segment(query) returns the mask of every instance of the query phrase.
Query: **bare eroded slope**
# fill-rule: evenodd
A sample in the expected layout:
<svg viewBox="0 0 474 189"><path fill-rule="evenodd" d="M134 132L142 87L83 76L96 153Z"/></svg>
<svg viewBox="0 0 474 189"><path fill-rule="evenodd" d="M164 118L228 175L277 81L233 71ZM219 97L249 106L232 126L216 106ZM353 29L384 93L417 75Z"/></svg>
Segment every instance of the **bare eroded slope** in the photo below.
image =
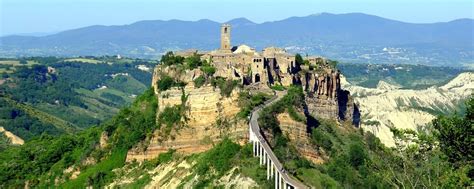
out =
<svg viewBox="0 0 474 189"><path fill-rule="evenodd" d="M419 127L425 125L435 118L435 113L451 111L457 107L461 101L469 97L474 91L474 73L470 72L466 72L459 75L448 83L440 87L435 86L422 90L400 89L400 87L391 85L381 80L377 88L368 88L352 85L343 77L341 79L341 84L343 88L350 91L359 105L362 117L362 122L361 126L364 130L372 132L381 139L384 144L388 146L394 146L393 135L390 130L390 126L400 129L411 129L415 130Z"/></svg>

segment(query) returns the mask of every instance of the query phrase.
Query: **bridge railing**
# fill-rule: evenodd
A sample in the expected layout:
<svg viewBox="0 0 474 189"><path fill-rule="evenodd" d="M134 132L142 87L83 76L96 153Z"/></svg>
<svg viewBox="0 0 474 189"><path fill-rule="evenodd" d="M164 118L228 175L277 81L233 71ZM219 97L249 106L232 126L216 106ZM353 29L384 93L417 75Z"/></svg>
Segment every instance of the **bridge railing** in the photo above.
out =
<svg viewBox="0 0 474 189"><path fill-rule="evenodd" d="M281 163L273 152L271 148L261 133L260 128L258 124L259 113L264 107L269 105L275 101L276 99L281 98L274 92L274 96L263 104L256 107L252 110L249 121L249 129L251 139L254 135L257 141L267 155L270 159L275 169L278 174L288 186L288 188L309 188L298 181L294 179L289 176ZM276 184L275 187L279 187ZM271 169L268 165L267 167ZM278 177L274 179L279 179ZM269 174L268 172L267 170L267 174ZM269 178L269 176L266 177ZM268 163L270 162L265 162Z"/></svg>

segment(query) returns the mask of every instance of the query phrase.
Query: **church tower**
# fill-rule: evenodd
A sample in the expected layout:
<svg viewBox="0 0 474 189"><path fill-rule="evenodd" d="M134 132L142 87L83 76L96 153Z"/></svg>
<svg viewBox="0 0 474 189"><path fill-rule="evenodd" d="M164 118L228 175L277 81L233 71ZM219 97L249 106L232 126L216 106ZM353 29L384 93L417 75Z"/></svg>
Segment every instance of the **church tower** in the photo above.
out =
<svg viewBox="0 0 474 189"><path fill-rule="evenodd" d="M231 52L231 50L230 35L231 26L228 24L223 24L221 27L221 45L220 50L223 52Z"/></svg>

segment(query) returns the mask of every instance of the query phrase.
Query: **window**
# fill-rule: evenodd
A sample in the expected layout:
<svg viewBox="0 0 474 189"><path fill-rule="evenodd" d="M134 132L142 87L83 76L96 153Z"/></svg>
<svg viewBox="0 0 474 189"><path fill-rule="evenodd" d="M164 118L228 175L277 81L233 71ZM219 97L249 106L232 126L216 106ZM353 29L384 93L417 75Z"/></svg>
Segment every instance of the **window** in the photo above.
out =
<svg viewBox="0 0 474 189"><path fill-rule="evenodd" d="M224 33L227 33L227 28L224 28Z"/></svg>

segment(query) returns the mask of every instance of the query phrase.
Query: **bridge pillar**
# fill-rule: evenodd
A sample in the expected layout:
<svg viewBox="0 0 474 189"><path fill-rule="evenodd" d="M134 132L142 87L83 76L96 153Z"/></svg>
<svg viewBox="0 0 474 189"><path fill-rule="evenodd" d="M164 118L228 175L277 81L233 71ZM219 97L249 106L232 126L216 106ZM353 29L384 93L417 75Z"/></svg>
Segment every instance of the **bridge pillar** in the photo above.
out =
<svg viewBox="0 0 474 189"><path fill-rule="evenodd" d="M271 160L270 162L270 177L273 178L274 178L274 164Z"/></svg>
<svg viewBox="0 0 474 189"><path fill-rule="evenodd" d="M260 157L260 142L257 142L257 156Z"/></svg>
<svg viewBox="0 0 474 189"><path fill-rule="evenodd" d="M263 149L260 145L260 150L259 148L260 152L260 156L259 154L260 160L260 165L263 165Z"/></svg>
<svg viewBox="0 0 474 189"><path fill-rule="evenodd" d="M268 154L266 151L264 154L264 164L265 166L268 162Z"/></svg>
<svg viewBox="0 0 474 189"><path fill-rule="evenodd" d="M254 154L253 153L254 157L257 156L257 149L258 145L257 147L257 141L253 141L253 148L254 146L253 150Z"/></svg>
<svg viewBox="0 0 474 189"><path fill-rule="evenodd" d="M279 185L278 182L279 178L278 180L279 176L279 174L276 170L275 173L275 178L274 176L275 180L275 189L279 189Z"/></svg>
<svg viewBox="0 0 474 189"><path fill-rule="evenodd" d="M268 162L267 163L267 180L269 180L271 176L270 172L271 166L271 161L268 161L268 158L267 160Z"/></svg>
<svg viewBox="0 0 474 189"><path fill-rule="evenodd" d="M283 189L282 182L282 177L280 173L278 179L279 185L279 189Z"/></svg>

